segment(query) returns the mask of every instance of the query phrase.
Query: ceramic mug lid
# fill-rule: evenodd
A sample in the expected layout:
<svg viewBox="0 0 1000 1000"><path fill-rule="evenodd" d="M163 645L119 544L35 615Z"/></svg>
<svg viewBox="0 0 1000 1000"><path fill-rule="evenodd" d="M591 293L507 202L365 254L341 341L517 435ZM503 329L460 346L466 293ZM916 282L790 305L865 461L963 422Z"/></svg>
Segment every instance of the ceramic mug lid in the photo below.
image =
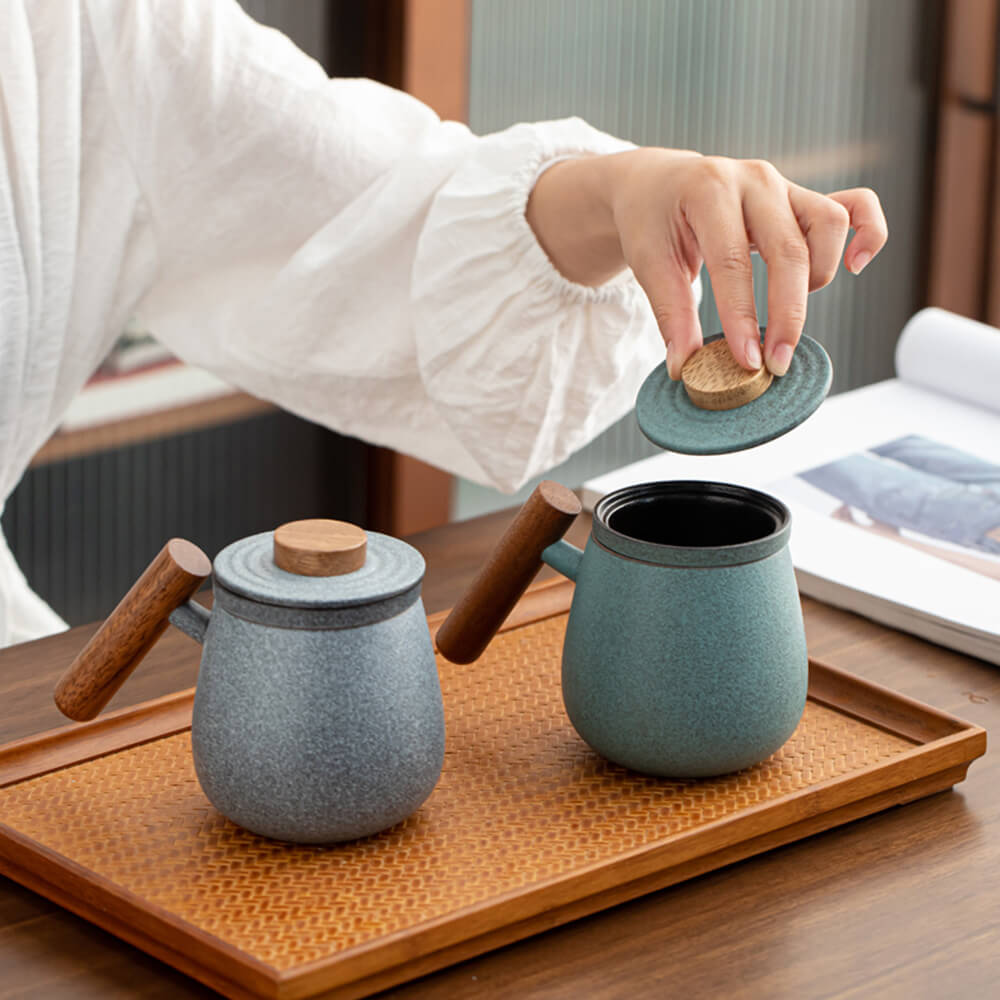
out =
<svg viewBox="0 0 1000 1000"><path fill-rule="evenodd" d="M663 362L648 376L639 391L636 406L636 417L643 434L656 445L667 450L696 455L724 454L757 446L787 433L810 416L827 397L832 381L832 364L825 350L817 341L803 334L786 375L774 378L756 398L730 409L703 409L692 401L682 381L671 380ZM706 346L723 339L723 333L705 339Z"/></svg>
<svg viewBox="0 0 1000 1000"><path fill-rule="evenodd" d="M234 542L220 552L214 562L215 579L225 588L241 596L272 605L302 608L341 608L368 604L400 595L421 582L425 569L424 559L417 550L396 538L375 532L366 532L345 522L312 520L296 522Z"/></svg>

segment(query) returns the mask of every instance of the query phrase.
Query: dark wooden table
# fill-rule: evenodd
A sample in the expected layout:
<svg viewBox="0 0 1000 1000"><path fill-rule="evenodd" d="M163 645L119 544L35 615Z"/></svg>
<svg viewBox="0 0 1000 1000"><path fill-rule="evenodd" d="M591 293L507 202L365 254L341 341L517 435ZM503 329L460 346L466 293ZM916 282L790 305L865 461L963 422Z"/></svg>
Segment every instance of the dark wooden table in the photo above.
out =
<svg viewBox="0 0 1000 1000"><path fill-rule="evenodd" d="M984 998L1000 996L1000 756L993 747L955 791L942 793L746 861L477 958L391 991L393 998L562 997L889 998ZM13 883L0 878L0 997L39 1000L132 997L192 998L216 994ZM803 602L811 654L991 729L1000 725L1000 670L809 600ZM0 743L62 724L49 696L56 678L93 629L83 626L64 635L0 651ZM429 563L424 593L428 612L450 607L511 517L506 512L413 536ZM172 629L118 696L114 705L128 704L193 685L199 648ZM570 536L581 542L589 527L582 517Z"/></svg>

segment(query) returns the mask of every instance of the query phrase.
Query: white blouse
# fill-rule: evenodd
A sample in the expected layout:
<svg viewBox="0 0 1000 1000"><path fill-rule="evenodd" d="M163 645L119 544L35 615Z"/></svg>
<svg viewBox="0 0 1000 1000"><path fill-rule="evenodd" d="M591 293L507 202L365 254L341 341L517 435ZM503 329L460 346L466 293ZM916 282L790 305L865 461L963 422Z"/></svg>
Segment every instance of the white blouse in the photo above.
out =
<svg viewBox="0 0 1000 1000"><path fill-rule="evenodd" d="M329 78L283 36L250 20L233 0L5 0L0 6L0 497L5 499L132 314L185 361L209 369L232 384L330 428L411 454L459 475L510 490L569 455L629 410L641 379L664 355L645 296L628 273L598 289L572 284L555 271L524 219L526 200L539 171L557 158L629 147L576 119L518 126L480 138L458 123L443 122L414 98L370 81ZM0 544L0 645L59 628L59 619L29 590L5 545Z"/></svg>

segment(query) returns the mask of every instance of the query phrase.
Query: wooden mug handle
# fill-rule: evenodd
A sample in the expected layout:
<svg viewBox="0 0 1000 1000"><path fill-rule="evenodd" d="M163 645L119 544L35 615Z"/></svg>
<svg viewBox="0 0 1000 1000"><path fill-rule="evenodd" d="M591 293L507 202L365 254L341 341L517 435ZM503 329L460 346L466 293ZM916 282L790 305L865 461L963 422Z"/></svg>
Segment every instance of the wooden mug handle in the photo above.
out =
<svg viewBox="0 0 1000 1000"><path fill-rule="evenodd" d="M481 655L541 567L543 551L563 536L583 507L571 490L553 481L543 481L538 485L501 538L493 552L467 591L440 627L436 636L437 649L449 660L456 663L471 663Z"/></svg>
<svg viewBox="0 0 1000 1000"><path fill-rule="evenodd" d="M191 542L176 538L168 541L60 679L54 691L55 704L66 716L77 721L92 720L106 705L167 627L170 614L191 597L211 573L212 563L203 551Z"/></svg>

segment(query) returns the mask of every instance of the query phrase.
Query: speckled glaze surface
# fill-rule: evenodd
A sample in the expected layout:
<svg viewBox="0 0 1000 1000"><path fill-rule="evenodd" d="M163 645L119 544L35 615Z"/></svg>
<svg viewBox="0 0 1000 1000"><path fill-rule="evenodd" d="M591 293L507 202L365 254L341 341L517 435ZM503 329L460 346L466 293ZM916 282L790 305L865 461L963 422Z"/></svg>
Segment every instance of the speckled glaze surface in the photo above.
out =
<svg viewBox="0 0 1000 1000"><path fill-rule="evenodd" d="M760 397L736 409L716 411L700 409L691 402L682 383L669 378L664 364L659 365L646 379L640 389L636 404L636 419L644 435L659 447L676 452L704 455L728 453L754 447L787 433L813 413L827 396L832 382L832 365L826 352L818 342L805 335L800 340L787 375L773 380L771 385ZM719 340L724 335L719 334L706 338L705 344Z"/></svg>
<svg viewBox="0 0 1000 1000"><path fill-rule="evenodd" d="M273 561L273 532L266 532L237 541L219 553L214 565L215 602L211 613L192 601L173 612L171 622L204 645L192 719L192 750L196 774L207 797L222 814L249 831L276 839L301 843L332 843L374 834L407 818L429 795L440 777L444 756L444 713L435 659L419 590L425 569L422 555L404 542L369 531L365 564L353 572L327 577L302 576L279 569Z"/></svg>
<svg viewBox="0 0 1000 1000"><path fill-rule="evenodd" d="M245 620L217 606L208 624L193 711L192 744L195 769L206 796L223 815L250 831L275 839L304 843L329 843L362 837L390 827L410 815L429 796L439 778L444 758L444 715L436 666L422 602L417 596L405 611L371 625L334 629L277 628Z"/></svg>
<svg viewBox="0 0 1000 1000"><path fill-rule="evenodd" d="M366 532L367 547L364 565L356 571L342 575L323 577L304 576L284 571L275 565L273 555L274 533L268 531L236 541L221 551L214 560L214 577L233 594L274 605L307 608L326 608L355 606L401 594L422 580L426 564L419 552L407 543L377 532Z"/></svg>
<svg viewBox="0 0 1000 1000"><path fill-rule="evenodd" d="M808 663L801 609L788 548L789 512L777 501L751 490L717 484L666 484L649 484L643 489L690 487L696 498L699 489L724 491L726 501L758 506L767 502L784 512L766 535L749 542L711 546L663 545L626 537L602 521L618 494L606 496L595 512L595 530L583 554L563 540L545 550L544 561L577 580L561 662L563 695L568 716L581 737L606 758L641 772L677 778L714 776L758 763L780 747L793 732L804 711L808 679Z"/></svg>

